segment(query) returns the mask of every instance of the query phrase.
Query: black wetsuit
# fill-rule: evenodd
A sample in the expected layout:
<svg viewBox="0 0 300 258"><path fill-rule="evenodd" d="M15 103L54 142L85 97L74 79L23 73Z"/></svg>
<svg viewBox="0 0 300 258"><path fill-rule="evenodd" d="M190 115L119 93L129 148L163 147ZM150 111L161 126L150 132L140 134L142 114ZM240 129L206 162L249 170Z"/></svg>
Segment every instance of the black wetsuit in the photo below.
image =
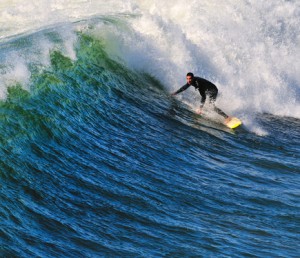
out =
<svg viewBox="0 0 300 258"><path fill-rule="evenodd" d="M216 100L218 92L216 85L205 79L198 77L194 77L191 84L186 84L174 93L177 94L187 89L191 86L194 86L199 92L201 96L201 102L200 107L201 109L204 105L207 97L209 98L209 102L214 106L214 109L217 113L226 118L228 117L224 112L215 106L214 103Z"/></svg>

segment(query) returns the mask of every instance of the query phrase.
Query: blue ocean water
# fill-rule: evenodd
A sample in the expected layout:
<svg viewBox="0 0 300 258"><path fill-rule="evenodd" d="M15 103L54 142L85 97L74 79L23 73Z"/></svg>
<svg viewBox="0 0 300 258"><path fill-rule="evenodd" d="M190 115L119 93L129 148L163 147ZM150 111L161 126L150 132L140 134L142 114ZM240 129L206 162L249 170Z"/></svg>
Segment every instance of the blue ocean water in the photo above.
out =
<svg viewBox="0 0 300 258"><path fill-rule="evenodd" d="M1 194L0 211L1 222L0 235L0 257L299 257L300 208L299 193L300 176L299 159L300 122L298 117L290 115L280 116L271 112L253 112L254 128L247 124L247 110L237 108L237 112L246 122L241 128L230 130L218 122L196 115L186 101L170 97L170 89L162 77L132 67L133 60L125 62L116 58L114 44L106 34L96 35L90 32L100 23L124 28L123 17L97 17L79 24L87 29L75 32L74 55L67 55L65 41L57 25L14 37L1 43L1 59L3 63L11 52L21 60L21 74L18 80L6 81L9 85L6 95L0 103L0 165ZM48 53L49 61L42 61L41 38L49 40L52 44ZM2 79L11 76L7 67L3 68ZM31 58L24 68L22 61L28 52ZM20 69L15 69L13 75L17 74Z"/></svg>

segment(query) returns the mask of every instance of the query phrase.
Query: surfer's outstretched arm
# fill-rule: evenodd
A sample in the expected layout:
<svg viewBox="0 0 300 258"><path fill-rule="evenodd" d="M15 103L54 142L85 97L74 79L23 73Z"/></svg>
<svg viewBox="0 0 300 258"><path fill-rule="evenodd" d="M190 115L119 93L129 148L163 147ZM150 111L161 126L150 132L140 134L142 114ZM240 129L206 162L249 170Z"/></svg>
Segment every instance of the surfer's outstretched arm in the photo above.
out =
<svg viewBox="0 0 300 258"><path fill-rule="evenodd" d="M171 94L173 96L178 94L178 93L182 92L188 88L189 87L191 86L188 84L186 84L183 86L178 90Z"/></svg>

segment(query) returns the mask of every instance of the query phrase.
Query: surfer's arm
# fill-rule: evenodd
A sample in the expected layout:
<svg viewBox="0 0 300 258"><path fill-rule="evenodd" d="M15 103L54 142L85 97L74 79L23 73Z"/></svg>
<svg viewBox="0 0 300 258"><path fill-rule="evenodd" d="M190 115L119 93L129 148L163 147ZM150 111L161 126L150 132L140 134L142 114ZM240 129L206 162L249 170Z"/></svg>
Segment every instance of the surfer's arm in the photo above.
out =
<svg viewBox="0 0 300 258"><path fill-rule="evenodd" d="M186 84L183 86L178 90L171 94L173 95L173 96L178 94L179 93L180 93L187 89L190 85L188 84Z"/></svg>

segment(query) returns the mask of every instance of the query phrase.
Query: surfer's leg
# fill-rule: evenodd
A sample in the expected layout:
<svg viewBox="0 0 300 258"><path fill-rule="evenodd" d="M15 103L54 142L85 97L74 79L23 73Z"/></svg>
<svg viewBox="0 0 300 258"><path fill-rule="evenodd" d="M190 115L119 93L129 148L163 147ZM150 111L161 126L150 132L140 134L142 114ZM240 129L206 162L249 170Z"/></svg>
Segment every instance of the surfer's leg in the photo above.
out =
<svg viewBox="0 0 300 258"><path fill-rule="evenodd" d="M225 118L226 120L229 116L222 111L222 110L217 107L216 107L215 103L217 96L217 92L213 92L209 97L210 104L212 104L214 111Z"/></svg>
<svg viewBox="0 0 300 258"><path fill-rule="evenodd" d="M228 115L227 115L220 109L214 105L214 111L217 112L217 113L225 118L228 118Z"/></svg>

